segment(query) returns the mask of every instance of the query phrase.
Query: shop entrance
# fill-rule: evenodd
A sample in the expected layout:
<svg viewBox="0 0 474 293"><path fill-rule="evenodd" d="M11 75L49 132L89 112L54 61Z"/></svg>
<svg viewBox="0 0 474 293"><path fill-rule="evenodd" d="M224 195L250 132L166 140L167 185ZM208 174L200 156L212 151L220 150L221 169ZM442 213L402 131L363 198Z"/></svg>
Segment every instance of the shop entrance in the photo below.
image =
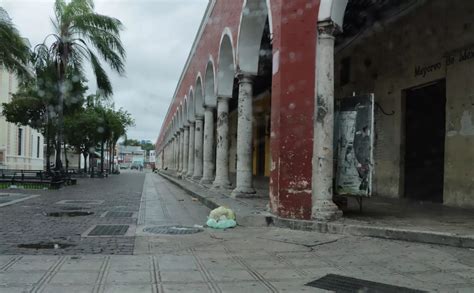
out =
<svg viewBox="0 0 474 293"><path fill-rule="evenodd" d="M405 136L405 172L404 181L405 197L417 200L434 202L439 203L443 203L444 163L445 135L445 119L446 91L445 80L441 80L427 85L406 90L405 111L406 115Z"/></svg>

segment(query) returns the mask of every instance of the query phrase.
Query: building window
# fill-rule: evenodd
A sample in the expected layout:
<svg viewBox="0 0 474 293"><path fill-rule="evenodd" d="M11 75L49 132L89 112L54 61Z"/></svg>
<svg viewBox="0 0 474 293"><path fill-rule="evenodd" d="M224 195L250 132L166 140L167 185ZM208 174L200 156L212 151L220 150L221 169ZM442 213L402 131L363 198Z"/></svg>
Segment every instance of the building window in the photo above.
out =
<svg viewBox="0 0 474 293"><path fill-rule="evenodd" d="M37 158L40 158L40 136L38 136L37 139Z"/></svg>
<svg viewBox="0 0 474 293"><path fill-rule="evenodd" d="M347 57L341 60L340 75L340 85L343 86L349 83L350 82L351 64L351 58L349 57Z"/></svg>
<svg viewBox="0 0 474 293"><path fill-rule="evenodd" d="M24 129L20 128L18 130L18 156L21 156L22 154L22 138L23 130Z"/></svg>

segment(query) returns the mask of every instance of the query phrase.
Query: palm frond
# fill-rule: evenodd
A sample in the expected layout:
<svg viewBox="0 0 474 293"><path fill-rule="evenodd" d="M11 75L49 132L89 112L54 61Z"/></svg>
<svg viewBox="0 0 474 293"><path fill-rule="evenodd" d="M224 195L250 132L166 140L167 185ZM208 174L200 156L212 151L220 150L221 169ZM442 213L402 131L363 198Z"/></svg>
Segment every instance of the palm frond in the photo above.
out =
<svg viewBox="0 0 474 293"><path fill-rule="evenodd" d="M30 51L28 46L24 39L21 37L15 27L8 21L0 20L0 63L4 65L6 69L15 73L16 73L19 78L23 80L32 77L27 67L27 65L30 59Z"/></svg>
<svg viewBox="0 0 474 293"><path fill-rule="evenodd" d="M92 67L93 68L96 79L97 86L103 94L105 96L109 96L113 94L112 86L108 77L105 71L101 65L99 60L95 54L91 51L89 50L90 59Z"/></svg>

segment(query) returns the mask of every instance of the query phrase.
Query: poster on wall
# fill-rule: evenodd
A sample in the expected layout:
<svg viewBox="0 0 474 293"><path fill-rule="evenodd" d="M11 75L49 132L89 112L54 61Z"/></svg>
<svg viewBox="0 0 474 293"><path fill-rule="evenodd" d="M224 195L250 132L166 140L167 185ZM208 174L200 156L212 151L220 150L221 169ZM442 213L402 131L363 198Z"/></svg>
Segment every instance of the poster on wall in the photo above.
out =
<svg viewBox="0 0 474 293"><path fill-rule="evenodd" d="M374 94L349 97L341 100L336 115L335 143L336 177L336 194L340 195L371 196L372 190L372 178L374 170L373 154L374 134Z"/></svg>

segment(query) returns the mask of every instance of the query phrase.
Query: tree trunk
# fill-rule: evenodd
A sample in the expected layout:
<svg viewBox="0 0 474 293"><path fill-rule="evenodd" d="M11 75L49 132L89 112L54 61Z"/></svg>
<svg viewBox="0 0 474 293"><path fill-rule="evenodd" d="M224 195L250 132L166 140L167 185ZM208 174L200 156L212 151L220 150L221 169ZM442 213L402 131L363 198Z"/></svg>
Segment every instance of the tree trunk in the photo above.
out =
<svg viewBox="0 0 474 293"><path fill-rule="evenodd" d="M81 165L80 167L81 161L81 153L79 150L78 155L78 168L77 166L78 173L81 169Z"/></svg>
<svg viewBox="0 0 474 293"><path fill-rule="evenodd" d="M50 137L51 133L50 126L50 122L48 121L45 138L46 140L46 171L49 173L51 171L50 164L51 148L50 145L51 139Z"/></svg>
<svg viewBox="0 0 474 293"><path fill-rule="evenodd" d="M104 171L104 143L106 142L102 141L101 144L101 173L105 172Z"/></svg>
<svg viewBox="0 0 474 293"><path fill-rule="evenodd" d="M67 174L69 163L67 157L67 147L65 142L64 145L64 150L65 160L66 172Z"/></svg>
<svg viewBox="0 0 474 293"><path fill-rule="evenodd" d="M88 153L86 152L85 152L82 154L84 158L84 173L86 174L88 173L87 164Z"/></svg>

